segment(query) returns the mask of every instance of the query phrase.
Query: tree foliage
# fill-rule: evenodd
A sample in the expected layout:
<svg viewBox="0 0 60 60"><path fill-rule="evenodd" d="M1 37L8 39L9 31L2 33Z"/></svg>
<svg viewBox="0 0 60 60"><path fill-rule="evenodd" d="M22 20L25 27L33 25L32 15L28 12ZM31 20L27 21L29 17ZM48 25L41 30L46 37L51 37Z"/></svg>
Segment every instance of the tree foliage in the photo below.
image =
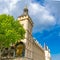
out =
<svg viewBox="0 0 60 60"><path fill-rule="evenodd" d="M19 21L14 19L14 17L9 15L3 14L1 14L0 17L0 48L4 46L5 47L9 47L11 43L13 44L18 40L19 40L23 39L25 35L25 31L23 27L19 22Z"/></svg>

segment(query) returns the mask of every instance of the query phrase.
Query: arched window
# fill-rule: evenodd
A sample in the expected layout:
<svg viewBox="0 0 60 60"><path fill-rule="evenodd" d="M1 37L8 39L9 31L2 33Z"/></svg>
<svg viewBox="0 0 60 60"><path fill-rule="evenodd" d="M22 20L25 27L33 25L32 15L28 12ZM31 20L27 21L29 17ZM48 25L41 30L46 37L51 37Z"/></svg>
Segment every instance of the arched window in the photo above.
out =
<svg viewBox="0 0 60 60"><path fill-rule="evenodd" d="M17 42L15 46L16 46L16 56L19 57L24 57L25 55L25 44L22 42Z"/></svg>
<svg viewBox="0 0 60 60"><path fill-rule="evenodd" d="M11 57L15 57L15 49L12 45L9 49L9 56Z"/></svg>
<svg viewBox="0 0 60 60"><path fill-rule="evenodd" d="M1 56L6 57L8 56L8 48L3 48L1 52Z"/></svg>

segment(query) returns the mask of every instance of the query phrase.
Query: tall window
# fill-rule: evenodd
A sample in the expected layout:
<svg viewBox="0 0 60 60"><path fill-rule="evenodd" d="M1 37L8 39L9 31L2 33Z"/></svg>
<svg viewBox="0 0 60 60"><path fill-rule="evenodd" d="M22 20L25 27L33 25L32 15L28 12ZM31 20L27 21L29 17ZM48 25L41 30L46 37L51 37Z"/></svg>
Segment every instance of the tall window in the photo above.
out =
<svg viewBox="0 0 60 60"><path fill-rule="evenodd" d="M1 52L1 56L6 57L8 56L8 48L3 48Z"/></svg>
<svg viewBox="0 0 60 60"><path fill-rule="evenodd" d="M19 57L24 57L25 55L25 44L22 42L20 42L16 44L16 56Z"/></svg>

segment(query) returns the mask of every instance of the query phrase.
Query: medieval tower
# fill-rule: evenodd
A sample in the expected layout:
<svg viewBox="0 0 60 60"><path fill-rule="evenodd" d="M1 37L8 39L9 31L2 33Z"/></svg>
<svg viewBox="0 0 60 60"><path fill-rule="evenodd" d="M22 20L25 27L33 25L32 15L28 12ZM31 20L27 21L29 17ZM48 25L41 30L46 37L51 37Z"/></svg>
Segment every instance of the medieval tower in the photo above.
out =
<svg viewBox="0 0 60 60"><path fill-rule="evenodd" d="M24 57L20 58L20 60L49 60L50 56L49 54L50 54L48 50L44 49L38 42L38 41L33 38L32 35L33 22L28 13L28 8L26 6L23 11L23 14L22 15L18 17L18 21L22 24L26 32L25 35L25 39L24 40L20 40L25 44L25 53ZM48 55L49 55L49 56L48 57Z"/></svg>
<svg viewBox="0 0 60 60"><path fill-rule="evenodd" d="M27 7L25 7L22 15L18 17L19 22L22 24L26 32L25 37L25 39L21 41L23 41L25 45L25 54L26 60L27 60L27 58L32 60L32 38L33 40L32 35L32 31L33 23L28 13L28 11Z"/></svg>

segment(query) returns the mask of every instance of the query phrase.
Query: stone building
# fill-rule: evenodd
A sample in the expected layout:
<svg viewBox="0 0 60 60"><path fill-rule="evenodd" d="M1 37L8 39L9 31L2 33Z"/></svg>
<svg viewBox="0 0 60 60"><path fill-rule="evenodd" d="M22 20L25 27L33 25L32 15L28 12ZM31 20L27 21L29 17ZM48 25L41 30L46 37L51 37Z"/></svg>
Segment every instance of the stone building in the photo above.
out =
<svg viewBox="0 0 60 60"><path fill-rule="evenodd" d="M45 43L44 45L44 49L45 53L45 60L51 60L50 49L49 50L48 45L47 47Z"/></svg>
<svg viewBox="0 0 60 60"><path fill-rule="evenodd" d="M25 7L22 15L18 17L19 22L21 23L26 31L25 38L24 40L20 40L25 44L25 56L19 59L28 60L46 60L45 56L46 54L45 50L46 51L43 47L42 49L42 47L38 42L38 41L33 38L32 35L33 22L30 16L29 16L27 7Z"/></svg>
<svg viewBox="0 0 60 60"><path fill-rule="evenodd" d="M29 16L27 7L25 7L22 15L18 17L18 20L20 22L20 24L22 24L25 30L26 30L26 33L25 33L25 39L20 41L18 43L15 44L16 48L15 52L13 51L11 52L11 53L14 58L14 59L11 60L50 60L50 52L48 51L48 49L46 49L46 46L45 49L44 48L42 48L42 46L38 42L37 40L36 40L32 37L32 28L33 28L33 22L30 16ZM12 54L12 52L14 52L14 53ZM13 48L13 49L15 49ZM14 56L13 56L14 55ZM16 56L16 57L15 57Z"/></svg>

